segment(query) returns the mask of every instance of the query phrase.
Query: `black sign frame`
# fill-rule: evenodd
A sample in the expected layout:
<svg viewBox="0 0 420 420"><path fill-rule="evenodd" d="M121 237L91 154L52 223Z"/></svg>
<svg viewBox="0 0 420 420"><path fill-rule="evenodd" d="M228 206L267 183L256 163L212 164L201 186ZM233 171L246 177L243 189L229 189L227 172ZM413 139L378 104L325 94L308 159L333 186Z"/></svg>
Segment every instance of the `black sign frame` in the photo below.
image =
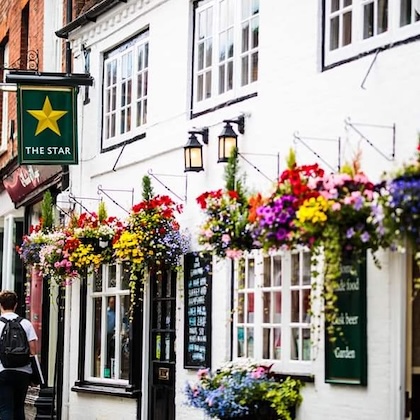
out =
<svg viewBox="0 0 420 420"><path fill-rule="evenodd" d="M184 365L184 369L190 369L211 368L211 349L212 339L211 335L212 327L212 257L210 253L189 253L184 256ZM193 357L201 354L204 353L201 358Z"/></svg>
<svg viewBox="0 0 420 420"><path fill-rule="evenodd" d="M366 259L356 265L350 258L343 258L342 265L342 274L338 284L338 291L336 289L338 314L336 323L339 327L336 334L336 340L333 342L326 331L325 335L325 382L332 384L361 385L367 386L367 274Z"/></svg>

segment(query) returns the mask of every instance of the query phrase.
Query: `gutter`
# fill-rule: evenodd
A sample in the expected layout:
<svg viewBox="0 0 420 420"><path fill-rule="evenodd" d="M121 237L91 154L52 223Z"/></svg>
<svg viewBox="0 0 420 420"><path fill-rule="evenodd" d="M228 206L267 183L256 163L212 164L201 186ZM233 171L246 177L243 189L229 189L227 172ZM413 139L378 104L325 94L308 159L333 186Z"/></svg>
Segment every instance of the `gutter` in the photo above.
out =
<svg viewBox="0 0 420 420"><path fill-rule="evenodd" d="M120 2L127 3L128 0L103 0L84 13L79 16L74 20L55 32L57 37L67 39L70 33L76 29L82 26L92 22L96 22L96 20L99 16L118 5Z"/></svg>

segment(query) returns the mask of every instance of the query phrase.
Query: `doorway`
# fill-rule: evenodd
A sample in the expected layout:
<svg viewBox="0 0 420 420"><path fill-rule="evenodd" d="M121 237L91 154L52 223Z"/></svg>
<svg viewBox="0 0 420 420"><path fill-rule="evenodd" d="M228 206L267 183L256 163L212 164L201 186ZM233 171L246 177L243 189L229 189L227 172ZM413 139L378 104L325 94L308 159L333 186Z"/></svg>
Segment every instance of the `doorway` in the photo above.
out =
<svg viewBox="0 0 420 420"><path fill-rule="evenodd" d="M148 420L175 420L175 340L176 336L175 332L176 298L176 272L166 272L151 276L150 299L150 319L151 323L150 338L149 388L149 409Z"/></svg>

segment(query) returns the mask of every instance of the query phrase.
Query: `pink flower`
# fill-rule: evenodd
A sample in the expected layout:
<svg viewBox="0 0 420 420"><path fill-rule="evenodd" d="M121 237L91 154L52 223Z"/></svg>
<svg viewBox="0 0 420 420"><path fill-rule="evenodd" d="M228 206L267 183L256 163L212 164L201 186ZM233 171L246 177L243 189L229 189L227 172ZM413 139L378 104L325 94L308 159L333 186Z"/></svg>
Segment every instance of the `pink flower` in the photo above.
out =
<svg viewBox="0 0 420 420"><path fill-rule="evenodd" d="M226 256L229 258L233 259L240 258L242 256L243 252L241 250L229 249L227 250L226 251Z"/></svg>
<svg viewBox="0 0 420 420"><path fill-rule="evenodd" d="M231 240L230 235L226 234L223 234L221 238L222 242L225 243L229 243Z"/></svg>
<svg viewBox="0 0 420 420"><path fill-rule="evenodd" d="M334 202L334 203L331 208L332 208L333 211L340 211L341 209L341 204L338 202Z"/></svg>

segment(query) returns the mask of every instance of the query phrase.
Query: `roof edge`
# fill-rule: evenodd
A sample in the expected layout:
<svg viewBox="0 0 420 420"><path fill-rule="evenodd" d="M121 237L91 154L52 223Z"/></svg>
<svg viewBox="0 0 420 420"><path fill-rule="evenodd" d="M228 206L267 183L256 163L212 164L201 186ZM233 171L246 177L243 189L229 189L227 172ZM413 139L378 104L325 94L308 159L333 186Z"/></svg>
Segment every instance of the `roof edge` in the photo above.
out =
<svg viewBox="0 0 420 420"><path fill-rule="evenodd" d="M127 3L128 0L103 0L103 1L95 5L90 9L86 12L82 14L62 28L56 31L55 33L57 37L67 39L69 34L69 33L82 26L91 22L95 22L97 18L102 14L121 3Z"/></svg>

